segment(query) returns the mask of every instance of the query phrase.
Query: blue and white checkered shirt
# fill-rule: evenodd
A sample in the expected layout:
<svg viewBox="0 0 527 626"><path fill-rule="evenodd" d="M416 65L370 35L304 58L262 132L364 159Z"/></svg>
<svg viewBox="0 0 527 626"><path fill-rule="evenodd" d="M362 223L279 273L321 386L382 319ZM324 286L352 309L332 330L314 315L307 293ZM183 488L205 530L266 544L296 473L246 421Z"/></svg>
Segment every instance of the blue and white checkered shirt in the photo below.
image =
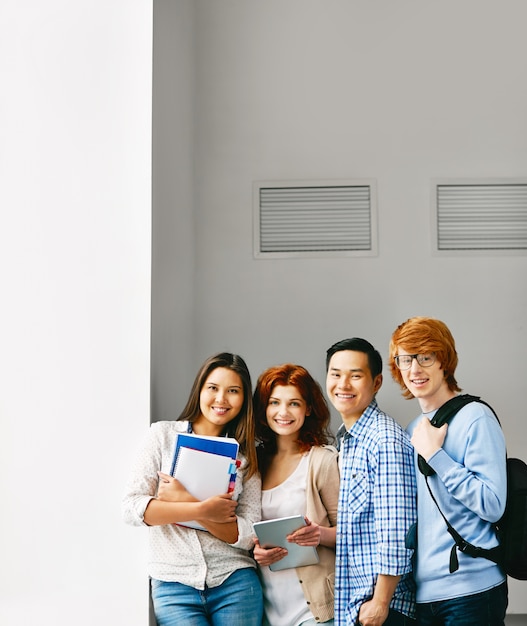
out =
<svg viewBox="0 0 527 626"><path fill-rule="evenodd" d="M378 574L401 576L390 605L392 609L413 617L415 612L415 597L411 566L412 551L405 548L405 537L410 527L416 520L416 484L414 466L413 448L406 433L393 419L382 412L374 399L360 418L347 432L343 424L338 432L341 476L338 510L336 559L335 620L337 626L355 626L361 604L372 597Z"/></svg>

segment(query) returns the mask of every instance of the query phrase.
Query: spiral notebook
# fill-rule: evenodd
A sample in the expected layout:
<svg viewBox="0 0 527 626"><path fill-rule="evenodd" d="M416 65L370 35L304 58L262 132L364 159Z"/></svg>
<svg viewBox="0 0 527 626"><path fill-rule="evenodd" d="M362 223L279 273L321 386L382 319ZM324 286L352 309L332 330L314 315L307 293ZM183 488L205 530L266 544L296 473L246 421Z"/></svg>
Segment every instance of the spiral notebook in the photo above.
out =
<svg viewBox="0 0 527 626"><path fill-rule="evenodd" d="M172 474L194 497L202 501L213 496L229 492L232 478L236 474L237 460L229 457L217 454L185 447L180 447ZM196 521L179 522L178 524L202 530L206 530Z"/></svg>
<svg viewBox="0 0 527 626"><path fill-rule="evenodd" d="M175 447L170 474L174 476L174 471L180 449L184 447L200 450L225 456L234 459L238 456L239 445L236 439L229 437L218 437L199 435L192 433L178 433L176 438Z"/></svg>
<svg viewBox="0 0 527 626"><path fill-rule="evenodd" d="M297 515L287 517L279 518L257 522L252 525L258 538L260 545L264 548L278 547L279 546L288 549L288 554L283 559L269 566L271 571L278 571L290 568L298 567L315 564L319 562L319 558L316 548L312 546L300 546L297 544L288 542L285 537L301 527L306 525L305 518L301 515Z"/></svg>

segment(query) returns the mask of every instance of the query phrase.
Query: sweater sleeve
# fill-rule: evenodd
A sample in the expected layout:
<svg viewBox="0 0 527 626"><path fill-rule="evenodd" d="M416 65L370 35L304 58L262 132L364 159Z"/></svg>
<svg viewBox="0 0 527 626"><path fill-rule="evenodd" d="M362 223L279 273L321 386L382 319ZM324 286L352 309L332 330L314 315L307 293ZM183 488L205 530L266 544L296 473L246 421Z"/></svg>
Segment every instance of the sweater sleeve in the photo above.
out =
<svg viewBox="0 0 527 626"><path fill-rule="evenodd" d="M317 523L331 527L337 526L337 513L340 479L338 464L338 453L333 447L315 447L312 451L312 460L309 470L309 478L307 482L307 517Z"/></svg>
<svg viewBox="0 0 527 626"><path fill-rule="evenodd" d="M320 474L323 482L320 487L320 494L322 502L328 514L330 526L334 528L337 524L337 513L340 481L340 477L338 465L338 453L332 450L331 454L326 454L323 470Z"/></svg>
<svg viewBox="0 0 527 626"><path fill-rule="evenodd" d="M484 405L477 403L465 407L450 424L444 446L430 458L429 464L436 472L449 494L464 506L484 520L490 522L497 522L504 512L506 501L506 450L503 432L495 418Z"/></svg>

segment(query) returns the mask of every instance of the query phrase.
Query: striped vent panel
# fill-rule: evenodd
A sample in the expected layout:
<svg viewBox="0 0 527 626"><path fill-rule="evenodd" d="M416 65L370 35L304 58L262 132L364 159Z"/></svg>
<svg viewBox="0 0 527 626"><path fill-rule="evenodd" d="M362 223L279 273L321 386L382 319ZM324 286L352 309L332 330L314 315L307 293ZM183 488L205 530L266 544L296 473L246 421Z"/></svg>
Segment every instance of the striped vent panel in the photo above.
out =
<svg viewBox="0 0 527 626"><path fill-rule="evenodd" d="M260 253L271 252L363 251L372 249L371 189L367 184L358 186L324 186L302 187L260 188Z"/></svg>
<svg viewBox="0 0 527 626"><path fill-rule="evenodd" d="M438 250L527 250L527 184L460 184L458 185L437 185L437 216Z"/></svg>

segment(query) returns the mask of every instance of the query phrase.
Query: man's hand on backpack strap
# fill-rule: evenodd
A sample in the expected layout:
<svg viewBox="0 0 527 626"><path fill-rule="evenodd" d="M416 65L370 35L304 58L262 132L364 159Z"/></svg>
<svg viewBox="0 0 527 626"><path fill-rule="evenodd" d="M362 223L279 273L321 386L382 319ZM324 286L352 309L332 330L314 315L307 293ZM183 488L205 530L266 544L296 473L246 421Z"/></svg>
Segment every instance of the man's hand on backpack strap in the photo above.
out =
<svg viewBox="0 0 527 626"><path fill-rule="evenodd" d="M417 425L414 430L411 440L412 444L418 453L427 461L442 447L447 433L448 425L445 424L439 428L434 427L427 418L423 418Z"/></svg>

